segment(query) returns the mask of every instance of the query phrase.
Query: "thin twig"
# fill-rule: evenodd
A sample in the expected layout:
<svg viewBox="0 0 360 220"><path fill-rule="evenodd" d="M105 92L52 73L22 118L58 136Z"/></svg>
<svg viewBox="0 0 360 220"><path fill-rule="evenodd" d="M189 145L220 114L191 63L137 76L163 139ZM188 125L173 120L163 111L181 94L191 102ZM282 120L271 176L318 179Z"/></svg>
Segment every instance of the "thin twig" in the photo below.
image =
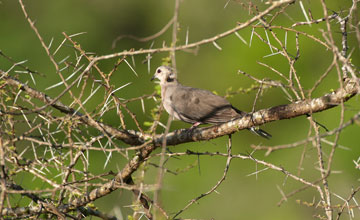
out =
<svg viewBox="0 0 360 220"><path fill-rule="evenodd" d="M202 198L209 195L210 194L216 190L225 179L227 175L230 165L231 159L233 158L231 154L232 142L231 135L229 135L227 149L227 158L225 167L223 175L219 181L208 191L193 199L182 209L176 213L173 217L174 219L193 204Z"/></svg>

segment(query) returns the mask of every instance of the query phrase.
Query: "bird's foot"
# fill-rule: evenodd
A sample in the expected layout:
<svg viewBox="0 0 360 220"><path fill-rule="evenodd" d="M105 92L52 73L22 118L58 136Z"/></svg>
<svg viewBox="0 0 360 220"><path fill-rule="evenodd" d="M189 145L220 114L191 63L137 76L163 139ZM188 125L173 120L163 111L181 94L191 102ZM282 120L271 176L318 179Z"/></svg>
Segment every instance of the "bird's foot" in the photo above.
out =
<svg viewBox="0 0 360 220"><path fill-rule="evenodd" d="M198 127L201 123L199 122L194 123L191 127L190 130L192 130Z"/></svg>
<svg viewBox="0 0 360 220"><path fill-rule="evenodd" d="M187 133L191 134L193 130L197 128L201 123L199 122L194 123L188 130L187 128Z"/></svg>

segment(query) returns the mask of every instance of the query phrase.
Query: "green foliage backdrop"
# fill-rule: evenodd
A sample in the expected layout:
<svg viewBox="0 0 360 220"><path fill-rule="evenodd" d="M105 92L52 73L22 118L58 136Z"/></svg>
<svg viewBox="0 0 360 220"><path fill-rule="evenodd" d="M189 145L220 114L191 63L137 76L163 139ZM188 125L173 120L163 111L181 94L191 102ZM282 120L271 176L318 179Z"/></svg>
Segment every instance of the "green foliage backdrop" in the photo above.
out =
<svg viewBox="0 0 360 220"><path fill-rule="evenodd" d="M51 45L50 52L54 52L64 39L63 31L68 35L86 32L71 38L91 57L129 50L172 47L172 26L161 35L153 40L141 42L125 36L147 37L160 31L173 18L175 1L165 0L99 1L93 0L61 1L43 0L31 1L25 0L24 4L29 17L35 24L46 45ZM176 65L179 81L186 85L206 89L226 97L237 108L250 112L256 99L255 110L291 103L280 87L265 86L257 98L259 83L240 73L239 69L258 79L283 80L280 76L259 63L263 63L285 74L289 73L289 62L280 54L269 56L274 52L253 31L266 40L268 35L271 44L281 49L274 37L257 22L237 32L246 42L245 44L235 33L217 40L215 46L212 42L193 48L176 51ZM311 188L289 197L279 207L278 202L287 194L305 185L279 172L249 160L233 159L225 180L213 193L195 203L178 217L193 219L292 219L327 218L316 190ZM64 90L64 86L46 89L62 80L25 17L18 0L3 0L0 4L1 35L0 40L0 67L3 73L13 66L14 62L27 61L23 65L38 73L33 74L34 80L26 73L10 71L9 75L52 97L56 97ZM283 120L265 124L262 128L274 136L271 140L262 139L245 130L232 134L232 154L251 155L256 158L278 166L311 182L320 178L317 150L311 142L292 148L275 151L266 156L266 150L255 150L254 146L275 146L297 142L315 134L306 115L288 120ZM178 12L177 45L196 42L215 36L233 28L270 6L261 1L196 1L182 0ZM167 158L164 166L170 172L165 172L159 201L163 209L172 216L184 207L188 202L211 189L224 173L226 157L187 155ZM341 131L328 180L336 217L338 210L335 206L342 206L344 201L359 184L360 179L358 162L360 157L359 121L354 120L354 124ZM155 84L149 81L157 67L171 60L170 52L152 53L149 65L146 54L125 57L128 64L122 61L112 76L110 84L114 90L130 82L132 83L114 93L121 101L152 94L155 90ZM294 65L304 90L308 92L333 61L333 54L321 44L300 34L298 38L300 56ZM135 201L136 197L130 190L120 189L93 202L97 210L124 219L138 218L146 219L133 214L142 209ZM98 175L112 171L117 174L129 161L118 152L85 151L89 174ZM316 19L324 18L322 1L296 1L275 19L274 26L291 27L293 23L306 21L301 5ZM213 140L188 143L169 147L170 152L220 152L226 154L228 137L224 136ZM127 107L135 115L143 130L147 130L154 120L151 111L160 104L158 95L155 99L147 98L128 103ZM156 184L159 170L154 164L159 164L160 156L154 156L142 165L132 176L135 184ZM312 115L313 119L332 131L340 125L341 106ZM15 182L27 190L44 189L50 186L42 180L24 170L11 177ZM339 88L337 69L333 68L310 97L319 97ZM356 35L356 28L349 28L348 41L351 62L357 70L360 64L359 40ZM70 41L66 41L54 57L57 63L64 59L74 64L80 53ZM360 5L349 0L344 1L332 0L325 2L330 16L334 12L343 17L348 13L352 5ZM296 57L296 33L282 29L272 28L277 37L287 44L288 53ZM307 33L324 42L324 33L327 29L325 21L308 25L299 25L295 30ZM115 128L123 128L115 107L94 118ZM88 113L98 113L100 104L107 95L103 87L84 105ZM353 117L360 110L359 97L355 96L345 103L344 123ZM340 217L352 219L360 218L358 202L360 198L358 193L351 202L351 211L347 210ZM17 151L30 160L35 160L31 145L26 141L16 143ZM330 23L336 46L341 49L342 34L337 19L332 19ZM26 206L32 201L21 194L12 194L9 198L11 203L4 206ZM108 74L122 56L97 62L99 69ZM89 126L79 126L78 138L99 136L101 132ZM63 180L56 167L49 167L45 177L60 184ZM30 129L22 116L17 116L19 123L14 125L16 134L20 135ZM136 124L123 108L126 129L138 130ZM82 102L99 86L88 82L84 91ZM170 131L191 126L175 120L171 124ZM60 100L64 105L71 105L74 100L67 92ZM332 148L330 144L322 142L324 158L328 158ZM61 133L53 135L59 143L66 143L66 134ZM359 31L359 12L357 7L352 23ZM35 145L38 157L48 153L45 147ZM89 80L103 80L93 69ZM77 97L82 91L81 86L70 89ZM94 143L93 147L101 147L108 142L105 137L100 143ZM53 117L64 117L60 111L52 110ZM168 114L162 113L161 122L166 125ZM118 147L130 147L120 141L114 140ZM85 163L76 163L75 168L82 171ZM74 72L65 70L61 73L66 78ZM160 134L166 130L159 125L155 133ZM69 119L63 126L77 126ZM113 41L120 36L124 36L113 48ZM331 143L336 139L334 134L326 139ZM152 198L154 191L150 188L146 193ZM33 99L35 105L42 106L43 102ZM132 158L136 151L129 151L127 157ZM160 147L151 154L156 155L161 152ZM68 150L60 148L61 154L66 154ZM89 65L84 58L79 64ZM68 157L63 162L66 167L69 163ZM36 116L29 114L28 119L33 120ZM24 69L16 65L15 71ZM281 10L277 10L269 14L273 15ZM321 127L320 133L327 132ZM56 130L56 124L50 127Z"/></svg>

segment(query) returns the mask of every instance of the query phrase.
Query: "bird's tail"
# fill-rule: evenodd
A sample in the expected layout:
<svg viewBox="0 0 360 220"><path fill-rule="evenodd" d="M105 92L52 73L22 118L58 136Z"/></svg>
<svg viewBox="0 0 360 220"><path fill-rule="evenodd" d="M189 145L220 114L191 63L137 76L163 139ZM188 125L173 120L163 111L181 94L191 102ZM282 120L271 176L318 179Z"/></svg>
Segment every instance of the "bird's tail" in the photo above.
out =
<svg viewBox="0 0 360 220"><path fill-rule="evenodd" d="M261 129L256 127L253 127L249 128L249 130L256 134L257 135L258 135L267 139L269 139L273 136L272 135Z"/></svg>
<svg viewBox="0 0 360 220"><path fill-rule="evenodd" d="M257 127L252 127L247 129L249 130L256 134L257 135L258 135L264 138L269 139L273 136L272 135L261 129ZM238 114L238 118L239 118L243 117L247 115L247 113L237 109L238 108L236 108L232 106L232 107Z"/></svg>

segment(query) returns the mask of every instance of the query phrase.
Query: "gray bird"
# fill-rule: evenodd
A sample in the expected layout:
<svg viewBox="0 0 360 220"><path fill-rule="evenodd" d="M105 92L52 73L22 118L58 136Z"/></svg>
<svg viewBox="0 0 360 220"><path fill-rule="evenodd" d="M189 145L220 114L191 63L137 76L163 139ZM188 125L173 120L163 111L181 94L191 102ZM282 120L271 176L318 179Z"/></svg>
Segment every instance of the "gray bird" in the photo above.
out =
<svg viewBox="0 0 360 220"><path fill-rule="evenodd" d="M162 102L165 109L171 117L175 118L182 121L193 124L192 128L197 126L200 124L219 124L227 122L234 119L240 118L246 115L247 113L239 110L234 107L224 98L214 94L210 91L184 86L177 81L176 75L170 67L166 66L159 66L151 79L152 81L156 78L160 80ZM253 127L248 129L262 137L269 139L271 135L263 130Z"/></svg>

